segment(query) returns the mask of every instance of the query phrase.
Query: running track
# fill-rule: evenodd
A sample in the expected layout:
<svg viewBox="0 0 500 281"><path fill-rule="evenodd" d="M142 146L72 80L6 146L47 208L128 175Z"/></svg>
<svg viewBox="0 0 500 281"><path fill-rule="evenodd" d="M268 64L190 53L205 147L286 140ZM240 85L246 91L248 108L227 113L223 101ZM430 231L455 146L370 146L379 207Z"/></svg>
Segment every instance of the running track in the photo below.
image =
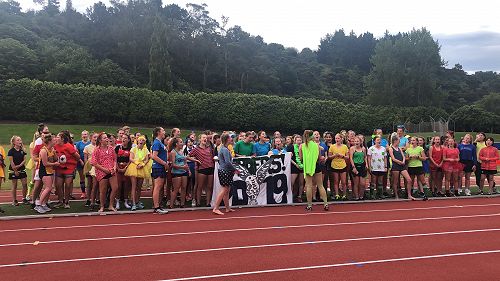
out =
<svg viewBox="0 0 500 281"><path fill-rule="evenodd" d="M68 278L72 280L188 280L199 279L224 280L356 280L489 280L500 273L500 197L482 198L395 202L332 205L330 212L324 212L320 206L315 206L313 212L306 213L301 205L275 208L244 208L223 217L214 216L208 211L175 212L164 216L147 214L20 220L0 222L0 275L3 280L59 280Z"/></svg>

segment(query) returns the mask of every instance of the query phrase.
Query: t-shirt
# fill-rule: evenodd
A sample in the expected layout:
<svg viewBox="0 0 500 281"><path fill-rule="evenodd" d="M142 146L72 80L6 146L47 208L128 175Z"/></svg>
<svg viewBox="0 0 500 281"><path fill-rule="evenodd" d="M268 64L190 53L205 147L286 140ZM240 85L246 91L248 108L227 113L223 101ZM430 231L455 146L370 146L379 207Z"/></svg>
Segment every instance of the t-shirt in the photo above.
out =
<svg viewBox="0 0 500 281"><path fill-rule="evenodd" d="M213 158L213 151L210 146L204 147L206 148L201 148L200 146L196 146L189 154L189 156L196 158L198 160L202 163L198 165L198 169L201 169L214 168L215 164Z"/></svg>
<svg viewBox="0 0 500 281"><path fill-rule="evenodd" d="M410 159L410 157L420 156L421 154L424 150L421 146L414 147L410 146L405 151L408 157L408 167L423 167L422 160L418 159Z"/></svg>
<svg viewBox="0 0 500 281"><path fill-rule="evenodd" d="M408 142L408 138L407 138L403 136L404 137L402 137L399 139L400 143L399 141L399 145L400 149L402 147L406 147L406 146Z"/></svg>
<svg viewBox="0 0 500 281"><path fill-rule="evenodd" d="M83 142L85 141L81 140L77 142L76 142L75 146L77 150L80 155L81 160L83 161L84 159L84 149L87 145L91 144L91 141Z"/></svg>
<svg viewBox="0 0 500 281"><path fill-rule="evenodd" d="M252 155L253 149L253 144L251 143L247 143L242 140L241 140L237 142L234 147L234 152L239 155L250 156Z"/></svg>
<svg viewBox="0 0 500 281"><path fill-rule="evenodd" d="M468 144L460 143L458 146L458 147L460 154L460 160L463 160L476 162L477 153L476 152L476 147L472 144Z"/></svg>
<svg viewBox="0 0 500 281"><path fill-rule="evenodd" d="M124 147L121 145L119 145L115 147L115 152L117 155L117 162L120 163L128 163L130 158L130 153L131 147Z"/></svg>
<svg viewBox="0 0 500 281"><path fill-rule="evenodd" d="M149 150L144 145L142 149L141 148L140 150L138 146L136 146L132 148L130 152L134 154L134 158L133 160L135 164L137 164L143 161L149 153Z"/></svg>
<svg viewBox="0 0 500 281"><path fill-rule="evenodd" d="M61 158L63 154L66 158L66 163L62 163L58 166L56 168L56 172L60 174L66 175L73 174L74 170L75 170L77 165L77 161L73 155L78 152L77 151L73 144L69 143L65 143L63 144L56 144L54 147L56 151L59 158L59 162L63 162L61 160Z"/></svg>
<svg viewBox="0 0 500 281"><path fill-rule="evenodd" d="M157 151L158 154L157 157L166 162L167 160L167 155L166 148L162 141L161 141L158 139L156 137L151 148L152 152ZM164 168L164 166L157 162L153 160L153 163L152 168Z"/></svg>
<svg viewBox="0 0 500 281"><path fill-rule="evenodd" d="M371 160L370 165L372 171L376 171L383 172L388 171L386 170L385 159L387 154L385 148L381 146L380 148L375 147L377 146L373 146L368 149L367 154L369 156L371 156Z"/></svg>
<svg viewBox="0 0 500 281"><path fill-rule="evenodd" d="M96 147L92 144L88 144L90 145L87 145L84 149L83 153L88 155L88 160L91 160L93 152L95 148Z"/></svg>
<svg viewBox="0 0 500 281"><path fill-rule="evenodd" d="M23 162L24 158L26 154L23 149L17 150L15 148L11 148L8 152L7 156L9 157L9 156L13 157L13 162L15 163L10 163L9 168L9 170L13 171L12 166L12 164L16 165L16 166ZM25 170L25 166L23 165L16 170L20 171Z"/></svg>
<svg viewBox="0 0 500 281"><path fill-rule="evenodd" d="M252 153L256 155L257 156L263 156L268 154L271 149L271 146L269 142L262 143L258 142L253 145L253 149Z"/></svg>
<svg viewBox="0 0 500 281"><path fill-rule="evenodd" d="M345 156L347 155L348 151L348 147L344 144L340 145L342 146L337 146L336 144L332 144L329 149L329 153L334 154L339 154ZM332 162L331 163L331 167L334 169L339 169L337 170L343 169L346 167L346 163L344 158L333 158Z"/></svg>

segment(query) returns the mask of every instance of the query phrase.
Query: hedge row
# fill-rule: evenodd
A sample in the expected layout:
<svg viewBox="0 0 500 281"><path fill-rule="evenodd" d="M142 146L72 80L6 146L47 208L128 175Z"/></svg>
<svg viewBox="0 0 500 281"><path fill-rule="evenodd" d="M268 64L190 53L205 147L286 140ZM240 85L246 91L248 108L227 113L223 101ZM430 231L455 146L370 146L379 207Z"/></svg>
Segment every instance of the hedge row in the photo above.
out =
<svg viewBox="0 0 500 281"><path fill-rule="evenodd" d="M38 122L43 121L82 124L94 123L145 124L170 126L244 130L249 129L282 130L286 132L299 132L306 128L314 128L322 131L329 130L337 131L348 128L369 134L374 128L382 128L387 131L392 129L394 125L409 121L419 121L430 116L436 118L448 116L446 112L438 108L423 107L407 108L379 107L356 104L345 104L340 102L302 98L291 98L253 94L229 93L168 93L140 88L89 86L80 84L69 85L25 79L6 81L1 87L0 119Z"/></svg>

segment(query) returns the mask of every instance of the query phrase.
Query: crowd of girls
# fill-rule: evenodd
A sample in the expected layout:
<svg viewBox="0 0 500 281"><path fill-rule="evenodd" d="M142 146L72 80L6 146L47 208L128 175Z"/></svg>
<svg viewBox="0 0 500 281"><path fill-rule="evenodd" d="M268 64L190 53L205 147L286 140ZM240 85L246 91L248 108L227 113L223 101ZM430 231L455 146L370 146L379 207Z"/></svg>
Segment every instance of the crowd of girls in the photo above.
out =
<svg viewBox="0 0 500 281"><path fill-rule="evenodd" d="M308 210L312 209L312 202L322 200L324 209L328 210L328 191L332 200L357 200L393 197L397 199L401 197L413 200L417 197L427 200L427 196L471 196L471 176L474 172L480 194L496 193L494 178L497 171L498 150L493 146L494 139L478 132L474 140L468 133L457 143L452 131L445 136L433 136L427 145L424 138L405 136L403 126L385 138L381 129L376 129L370 139L351 130L338 133L326 132L321 136L320 132L307 130L301 135L282 136L276 131L270 139L265 132L225 132L221 135L207 131L198 137L193 132L183 139L179 129L175 128L168 134L160 126L153 130L153 143L149 142L147 134L140 133L130 134L130 127L123 127L114 134L83 131L80 140L75 143L69 131L51 133L46 125L40 124L29 147L29 152L25 151L22 140L19 136L12 136L10 149L7 154L0 146L0 178L5 181L5 168L8 162L8 177L12 182L12 204L17 206L17 187L22 185L22 203L29 204L39 213L50 212L52 208L71 208L73 182L78 173L81 192L80 198L86 200L85 206L100 212L124 209L136 210L145 208L141 198L141 191L144 184L152 182L153 212L160 214L168 213L168 208L184 207L189 200L192 206L210 206L215 172L222 187L220 194L216 194L213 212L220 215L219 205L224 200L227 212L233 211L227 203L233 175L236 171L231 165L233 157L272 155L291 152L291 180L295 202L302 202L305 190ZM47 200L54 191L58 200L49 205ZM32 182L27 182L27 171L31 171ZM215 159L219 160L219 170L215 171ZM424 192L430 186L430 193Z"/></svg>

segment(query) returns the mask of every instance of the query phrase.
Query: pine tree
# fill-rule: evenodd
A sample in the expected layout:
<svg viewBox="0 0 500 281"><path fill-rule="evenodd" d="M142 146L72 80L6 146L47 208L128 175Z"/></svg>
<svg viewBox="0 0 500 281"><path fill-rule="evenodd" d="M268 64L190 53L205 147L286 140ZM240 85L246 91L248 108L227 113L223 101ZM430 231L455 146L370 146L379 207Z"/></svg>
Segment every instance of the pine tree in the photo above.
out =
<svg viewBox="0 0 500 281"><path fill-rule="evenodd" d="M149 87L153 90L162 90L168 92L172 90L172 86L171 71L169 63L169 54L167 48L167 25L158 17L156 17L153 26L153 32L151 37L151 41L149 65Z"/></svg>

